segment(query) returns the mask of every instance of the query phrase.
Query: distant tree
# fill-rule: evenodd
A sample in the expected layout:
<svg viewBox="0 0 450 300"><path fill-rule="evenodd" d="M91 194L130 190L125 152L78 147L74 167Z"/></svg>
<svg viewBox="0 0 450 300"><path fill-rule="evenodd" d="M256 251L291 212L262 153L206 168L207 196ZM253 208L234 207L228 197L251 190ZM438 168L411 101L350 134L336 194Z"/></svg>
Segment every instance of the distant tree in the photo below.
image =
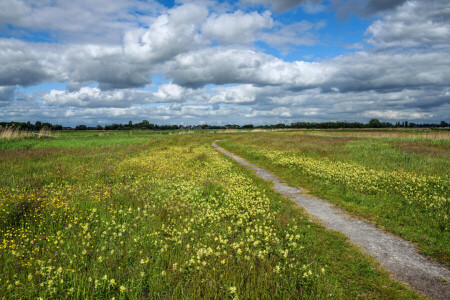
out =
<svg viewBox="0 0 450 300"><path fill-rule="evenodd" d="M42 129L43 125L42 127L42 122L40 121L36 121L35 125L34 126L34 130L38 130Z"/></svg>
<svg viewBox="0 0 450 300"><path fill-rule="evenodd" d="M87 126L85 125L78 125L74 128L77 130L87 130Z"/></svg>
<svg viewBox="0 0 450 300"><path fill-rule="evenodd" d="M383 127L381 122L377 119L371 119L368 124L368 127L371 128L379 128Z"/></svg>

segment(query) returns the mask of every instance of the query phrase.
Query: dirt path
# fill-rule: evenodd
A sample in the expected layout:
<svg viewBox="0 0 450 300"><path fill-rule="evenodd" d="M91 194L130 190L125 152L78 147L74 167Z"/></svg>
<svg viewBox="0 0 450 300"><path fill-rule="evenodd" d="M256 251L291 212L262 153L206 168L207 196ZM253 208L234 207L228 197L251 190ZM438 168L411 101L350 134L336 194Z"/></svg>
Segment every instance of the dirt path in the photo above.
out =
<svg viewBox="0 0 450 300"><path fill-rule="evenodd" d="M439 299L450 299L450 271L446 266L428 259L418 253L416 247L404 240L383 231L366 222L354 218L346 212L323 200L303 195L301 189L284 184L281 180L266 170L241 158L227 151L213 143L213 147L220 152L230 157L239 163L254 170L259 177L274 184L274 189L279 193L294 200L299 205L305 208L308 213L321 221L325 227L345 234L351 242L359 246L368 254L373 256L400 281L408 284L415 290L427 296Z"/></svg>

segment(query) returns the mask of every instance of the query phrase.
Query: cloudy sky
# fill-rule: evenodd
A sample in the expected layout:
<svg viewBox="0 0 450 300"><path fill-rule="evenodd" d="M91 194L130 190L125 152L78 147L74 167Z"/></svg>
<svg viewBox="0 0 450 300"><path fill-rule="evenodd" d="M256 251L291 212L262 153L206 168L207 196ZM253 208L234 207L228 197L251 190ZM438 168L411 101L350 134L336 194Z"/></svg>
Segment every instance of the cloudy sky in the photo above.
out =
<svg viewBox="0 0 450 300"><path fill-rule="evenodd" d="M269 124L302 121L367 121L372 118L393 122L406 120L418 123L449 121L450 103L450 2L446 0L243 0L230 1L198 0L187 1L122 0L0 0L0 121L43 121L69 126L79 124L95 125L147 120L159 124Z"/></svg>

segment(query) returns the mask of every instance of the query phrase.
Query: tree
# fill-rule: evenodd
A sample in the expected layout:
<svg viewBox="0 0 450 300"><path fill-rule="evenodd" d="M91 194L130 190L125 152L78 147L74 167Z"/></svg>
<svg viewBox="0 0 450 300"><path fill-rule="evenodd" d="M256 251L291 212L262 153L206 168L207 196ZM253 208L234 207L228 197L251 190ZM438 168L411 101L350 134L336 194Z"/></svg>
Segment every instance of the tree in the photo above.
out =
<svg viewBox="0 0 450 300"><path fill-rule="evenodd" d="M77 130L87 130L87 126L85 125L78 125L74 128Z"/></svg>
<svg viewBox="0 0 450 300"><path fill-rule="evenodd" d="M368 124L368 127L371 128L379 128L383 127L381 122L377 119L371 119Z"/></svg>

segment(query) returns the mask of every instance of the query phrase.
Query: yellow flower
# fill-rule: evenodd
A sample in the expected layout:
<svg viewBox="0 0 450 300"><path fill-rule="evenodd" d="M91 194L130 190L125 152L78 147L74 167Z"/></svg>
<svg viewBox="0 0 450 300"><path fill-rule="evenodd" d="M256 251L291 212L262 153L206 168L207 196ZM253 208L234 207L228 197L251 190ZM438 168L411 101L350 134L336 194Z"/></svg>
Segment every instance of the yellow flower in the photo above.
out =
<svg viewBox="0 0 450 300"><path fill-rule="evenodd" d="M121 293L126 291L127 290L125 286L121 285L120 287L120 291Z"/></svg>

